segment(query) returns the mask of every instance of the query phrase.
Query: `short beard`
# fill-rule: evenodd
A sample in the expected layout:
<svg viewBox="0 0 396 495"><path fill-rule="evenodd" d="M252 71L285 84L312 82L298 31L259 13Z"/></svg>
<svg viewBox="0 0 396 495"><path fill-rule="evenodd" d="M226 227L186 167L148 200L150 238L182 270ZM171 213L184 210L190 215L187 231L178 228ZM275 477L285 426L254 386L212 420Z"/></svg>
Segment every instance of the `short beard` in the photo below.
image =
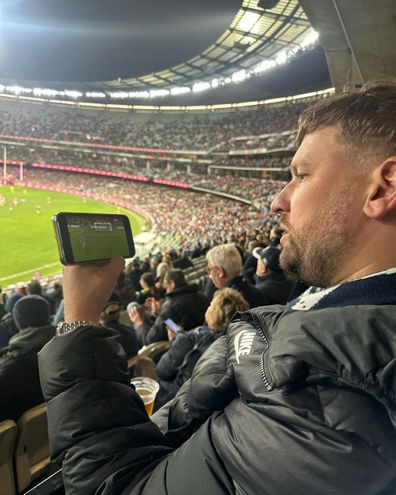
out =
<svg viewBox="0 0 396 495"><path fill-rule="evenodd" d="M334 285L339 268L343 266L344 262L357 242L353 231L349 228L348 221L351 203L345 201L347 191L341 191L330 203L322 217L318 216L314 221L298 232L294 231L285 218L280 222L289 227L287 245L283 248L280 258L280 265L283 269L296 275L301 280L309 285L324 288Z"/></svg>

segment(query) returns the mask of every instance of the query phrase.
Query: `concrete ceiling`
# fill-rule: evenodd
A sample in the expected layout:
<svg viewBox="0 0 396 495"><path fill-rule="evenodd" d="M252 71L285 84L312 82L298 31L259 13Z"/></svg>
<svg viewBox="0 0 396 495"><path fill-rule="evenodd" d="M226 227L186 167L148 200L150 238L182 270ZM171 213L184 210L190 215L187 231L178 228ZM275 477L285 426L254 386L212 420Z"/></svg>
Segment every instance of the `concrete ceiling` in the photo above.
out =
<svg viewBox="0 0 396 495"><path fill-rule="evenodd" d="M338 90L347 84L357 87L370 80L396 78L396 0L299 0L313 27L319 32L321 43L325 51L332 83Z"/></svg>

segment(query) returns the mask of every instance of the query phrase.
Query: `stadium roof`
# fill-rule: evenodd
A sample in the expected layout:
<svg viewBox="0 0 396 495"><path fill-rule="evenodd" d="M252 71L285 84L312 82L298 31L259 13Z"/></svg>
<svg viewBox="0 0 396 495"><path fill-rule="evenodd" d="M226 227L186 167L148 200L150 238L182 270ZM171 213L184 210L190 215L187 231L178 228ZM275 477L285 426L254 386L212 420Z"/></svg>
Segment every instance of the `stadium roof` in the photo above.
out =
<svg viewBox="0 0 396 495"><path fill-rule="evenodd" d="M174 0L148 0L141 2L130 0L119 0L115 3L110 0L71 0L64 2L56 0L21 1L7 3L3 8L0 60L0 81L5 85L11 86L16 84L33 87L75 90L107 97L114 92L121 98L140 98L143 93L168 90L172 96L183 94L183 88L216 87L226 82L239 82L285 63L287 54L301 52L312 35L312 29L308 19L297 0L279 0L273 8L261 8L264 3L259 0L202 0L198 2ZM318 74L312 71L312 84L298 85L299 78L288 77L289 89L282 89L284 95L305 89L322 88L330 84L323 50L317 49L313 57L304 57L309 65L319 66ZM279 85L275 82L273 87L257 88L263 96L279 96Z"/></svg>

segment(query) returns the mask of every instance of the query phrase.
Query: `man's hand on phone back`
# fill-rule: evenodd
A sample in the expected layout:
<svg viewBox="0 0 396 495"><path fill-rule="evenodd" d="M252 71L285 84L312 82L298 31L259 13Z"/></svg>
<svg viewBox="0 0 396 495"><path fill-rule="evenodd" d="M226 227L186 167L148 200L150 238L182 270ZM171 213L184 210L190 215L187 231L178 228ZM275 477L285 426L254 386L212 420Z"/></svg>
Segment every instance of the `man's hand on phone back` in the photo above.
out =
<svg viewBox="0 0 396 495"><path fill-rule="evenodd" d="M100 266L93 264L63 266L63 284L64 304L65 322L73 322L82 320L99 322L100 314L109 298L119 276L125 265L124 257L115 257L105 264Z"/></svg>

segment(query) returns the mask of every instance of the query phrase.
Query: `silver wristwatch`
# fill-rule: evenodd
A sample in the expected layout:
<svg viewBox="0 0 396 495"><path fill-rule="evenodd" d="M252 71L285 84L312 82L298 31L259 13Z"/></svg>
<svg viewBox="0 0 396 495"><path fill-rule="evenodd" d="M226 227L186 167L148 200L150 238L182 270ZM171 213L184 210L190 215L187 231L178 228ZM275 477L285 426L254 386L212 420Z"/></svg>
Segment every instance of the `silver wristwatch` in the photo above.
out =
<svg viewBox="0 0 396 495"><path fill-rule="evenodd" d="M56 328L56 336L59 336L70 332L82 327L89 326L99 326L99 323L97 322L85 320L79 320L81 321L70 322L72 323L62 322L58 323L57 327Z"/></svg>

